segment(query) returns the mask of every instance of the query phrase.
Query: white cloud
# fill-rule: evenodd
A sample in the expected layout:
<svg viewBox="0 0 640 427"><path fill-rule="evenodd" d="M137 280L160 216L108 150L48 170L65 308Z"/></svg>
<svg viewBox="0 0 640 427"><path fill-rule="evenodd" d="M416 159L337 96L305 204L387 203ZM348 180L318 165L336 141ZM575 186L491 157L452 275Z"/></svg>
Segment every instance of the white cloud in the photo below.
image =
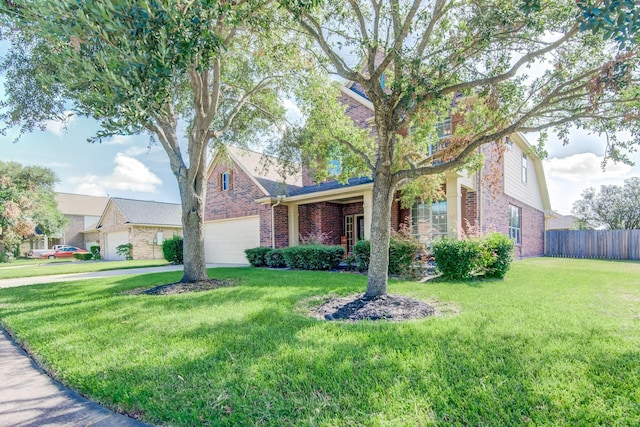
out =
<svg viewBox="0 0 640 427"><path fill-rule="evenodd" d="M52 133L61 138L69 127L76 121L76 116L70 111L65 111L64 113L67 119L59 121L51 120L45 122L46 130Z"/></svg>
<svg viewBox="0 0 640 427"><path fill-rule="evenodd" d="M602 157L592 153L581 153L562 158L554 158L544 161L545 172L548 178L550 177L563 179L578 182L583 182L584 180L617 179L623 179L629 176L632 167L628 165L620 163L608 162L605 170L602 170Z"/></svg>
<svg viewBox="0 0 640 427"><path fill-rule="evenodd" d="M128 191L156 193L163 181L156 175L150 171L148 167L138 160L121 153L117 153L114 160L115 166L111 174L104 176L89 174L82 177L74 177L69 179L69 182L76 185L74 192L79 194L98 195L105 195L114 191Z"/></svg>
<svg viewBox="0 0 640 427"><path fill-rule="evenodd" d="M624 179L637 174L631 166L620 163L609 162L604 172L601 167L603 158L592 153L581 153L562 158L553 158L543 161L544 169L550 197L552 209L564 214L569 214L574 202L581 198L582 191L590 187L598 188L602 185L622 185Z"/></svg>
<svg viewBox="0 0 640 427"><path fill-rule="evenodd" d="M132 143L134 139L130 136L119 135L115 135L103 142L106 145L128 145Z"/></svg>

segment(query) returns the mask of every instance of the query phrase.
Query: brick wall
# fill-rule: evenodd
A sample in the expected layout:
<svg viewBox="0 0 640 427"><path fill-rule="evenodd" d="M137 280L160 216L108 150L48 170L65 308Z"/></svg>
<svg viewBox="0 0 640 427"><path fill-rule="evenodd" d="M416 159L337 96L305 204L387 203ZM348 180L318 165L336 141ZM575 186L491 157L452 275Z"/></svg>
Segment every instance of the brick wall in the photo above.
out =
<svg viewBox="0 0 640 427"><path fill-rule="evenodd" d="M84 215L65 215L68 221L68 225L63 235L63 243L69 246L73 246L81 248L84 248L84 235L81 233L84 229Z"/></svg>
<svg viewBox="0 0 640 427"><path fill-rule="evenodd" d="M284 205L279 205L274 208L275 247L278 248L287 247L289 244L289 232L288 228L289 224L288 219L288 206Z"/></svg>
<svg viewBox="0 0 640 427"><path fill-rule="evenodd" d="M175 234L182 236L183 234L181 229L175 228L168 228L149 226L134 226L132 229L130 242L132 245L132 255L135 260L163 259L162 245L148 243L155 239L158 232L163 232L163 239L171 238Z"/></svg>
<svg viewBox="0 0 640 427"><path fill-rule="evenodd" d="M489 154L492 147L486 146L482 148L487 159L482 172L482 181L480 181L482 226L483 233L497 231L509 235L509 228L510 204L521 209L521 237L522 243L516 246L516 257L520 258L544 255L544 212L504 194L504 171L500 160ZM492 170L489 166L489 162L498 162L498 170L502 172L495 176L490 176Z"/></svg>
<svg viewBox="0 0 640 427"><path fill-rule="evenodd" d="M208 179L207 186L205 208L205 221L225 219L259 215L260 219L260 246L271 246L271 206L256 203L255 200L265 196L248 175L240 168L233 164L220 163L216 165ZM231 189L224 191L220 190L219 177L222 173L231 171Z"/></svg>

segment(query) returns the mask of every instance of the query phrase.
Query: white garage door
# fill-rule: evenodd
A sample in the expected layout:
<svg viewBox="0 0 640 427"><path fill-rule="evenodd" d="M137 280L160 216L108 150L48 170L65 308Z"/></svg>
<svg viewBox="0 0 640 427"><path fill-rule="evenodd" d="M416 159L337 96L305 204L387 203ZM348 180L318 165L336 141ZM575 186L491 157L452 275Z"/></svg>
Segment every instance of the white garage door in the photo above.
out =
<svg viewBox="0 0 640 427"><path fill-rule="evenodd" d="M248 264L244 251L246 249L260 246L260 221L258 216L257 216L209 222L205 224L205 258L207 263L221 263Z"/></svg>
<svg viewBox="0 0 640 427"><path fill-rule="evenodd" d="M117 254L116 251L117 246L129 243L129 234L126 230L125 232L117 232L107 233L105 236L105 245L104 252L106 260L124 260L125 257Z"/></svg>

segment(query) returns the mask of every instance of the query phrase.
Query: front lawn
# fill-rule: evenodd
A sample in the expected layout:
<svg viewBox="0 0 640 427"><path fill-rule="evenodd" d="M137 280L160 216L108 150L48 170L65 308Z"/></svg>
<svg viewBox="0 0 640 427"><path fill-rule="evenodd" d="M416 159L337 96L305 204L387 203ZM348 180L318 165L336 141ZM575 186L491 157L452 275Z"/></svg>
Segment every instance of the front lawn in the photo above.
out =
<svg viewBox="0 0 640 427"><path fill-rule="evenodd" d="M91 272L122 269L127 269L145 267L154 267L168 264L166 260L141 260L119 261L83 261L71 259L57 260L35 260L19 259L12 263L6 263L0 264L0 279L18 278L50 275Z"/></svg>
<svg viewBox="0 0 640 427"><path fill-rule="evenodd" d="M212 277L237 280L237 286L203 292L166 296L124 293L131 289L179 280L179 272L0 289L0 320L58 379L104 405L140 416L144 421L160 425L388 426L455 425L511 426L516 425L640 425L640 263L538 258L515 263L504 281L453 283L391 282L390 292L455 305L459 313L402 323L380 322L343 323L315 320L304 315L301 302L310 297L335 293L341 295L365 291L365 276L322 272L278 271L243 268L209 270Z"/></svg>

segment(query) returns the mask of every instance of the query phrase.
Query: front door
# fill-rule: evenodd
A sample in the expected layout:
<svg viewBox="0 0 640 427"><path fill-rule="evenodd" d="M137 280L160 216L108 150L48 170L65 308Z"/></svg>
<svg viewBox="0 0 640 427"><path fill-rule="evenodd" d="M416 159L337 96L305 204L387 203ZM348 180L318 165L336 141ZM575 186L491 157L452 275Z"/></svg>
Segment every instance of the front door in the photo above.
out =
<svg viewBox="0 0 640 427"><path fill-rule="evenodd" d="M364 221L364 215L346 215L345 218L345 233L347 244L347 252L352 254L353 245L360 240L364 239L365 232Z"/></svg>

